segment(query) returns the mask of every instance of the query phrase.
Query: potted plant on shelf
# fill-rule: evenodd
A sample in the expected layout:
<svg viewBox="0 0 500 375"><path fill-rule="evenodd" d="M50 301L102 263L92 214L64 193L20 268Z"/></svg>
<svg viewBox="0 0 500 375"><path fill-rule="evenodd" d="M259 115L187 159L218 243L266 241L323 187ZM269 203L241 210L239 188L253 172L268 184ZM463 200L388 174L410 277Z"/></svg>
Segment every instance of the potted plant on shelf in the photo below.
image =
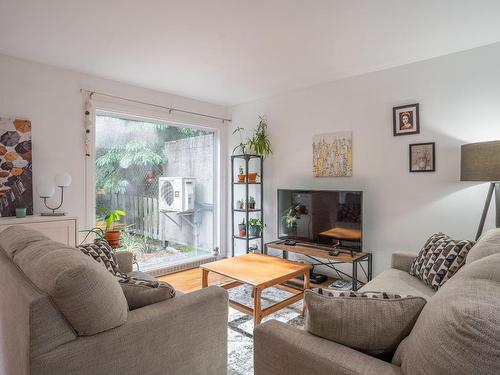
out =
<svg viewBox="0 0 500 375"><path fill-rule="evenodd" d="M246 235L246 229L247 227L245 223L245 219L243 219L242 224L241 222L238 226L239 230L239 236L241 237L245 237Z"/></svg>
<svg viewBox="0 0 500 375"><path fill-rule="evenodd" d="M238 150L241 155L246 155L250 154L260 156L264 159L270 154L272 154L271 144L267 132L267 125L268 127L267 119L263 116L259 116L259 123L253 134L251 138L247 139L245 143L243 140L242 131L244 131L244 128L238 126L233 132L232 134L238 134L240 139L240 143L234 148L232 154L234 154Z"/></svg>
<svg viewBox="0 0 500 375"><path fill-rule="evenodd" d="M268 126L266 118L262 116L259 116L259 123L252 137L248 140L247 145L250 149L256 155L260 156L264 159L270 154L272 154L271 144L267 134L267 126Z"/></svg>
<svg viewBox="0 0 500 375"><path fill-rule="evenodd" d="M237 201L237 208L241 210L244 209L244 201L245 200L241 199Z"/></svg>
<svg viewBox="0 0 500 375"><path fill-rule="evenodd" d="M261 219L253 218L249 220L249 235L252 237L257 237L261 236L264 226L265 226Z"/></svg>
<svg viewBox="0 0 500 375"><path fill-rule="evenodd" d="M236 154L235 153L238 149L242 155L246 155L246 149L248 145L248 140L247 142L243 142L242 131L245 129L243 128L238 126L233 132L232 134L238 134L240 139L240 143L234 148L232 154Z"/></svg>
<svg viewBox="0 0 500 375"><path fill-rule="evenodd" d="M248 208L252 210L255 209L255 200L253 196L250 196L248 200Z"/></svg>
<svg viewBox="0 0 500 375"><path fill-rule="evenodd" d="M238 178L238 182L243 183L245 179L244 167L240 167L239 170Z"/></svg>
<svg viewBox="0 0 500 375"><path fill-rule="evenodd" d="M258 175L256 172L251 172L253 173L248 173L247 176L248 182L253 183L255 183Z"/></svg>
<svg viewBox="0 0 500 375"><path fill-rule="evenodd" d="M121 230L118 229L115 223L121 219L121 218L127 214L123 211L117 209L112 211L106 207L105 209L101 210L104 215L105 230L105 234L104 236L107 241L112 248L118 248L120 245Z"/></svg>

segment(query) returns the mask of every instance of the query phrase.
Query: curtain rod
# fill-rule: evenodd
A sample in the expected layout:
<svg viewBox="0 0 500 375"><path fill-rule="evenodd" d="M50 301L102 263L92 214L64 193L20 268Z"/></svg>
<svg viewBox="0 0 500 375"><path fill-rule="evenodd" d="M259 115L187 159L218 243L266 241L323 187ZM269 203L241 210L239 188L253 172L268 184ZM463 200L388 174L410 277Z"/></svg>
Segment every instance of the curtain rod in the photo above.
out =
<svg viewBox="0 0 500 375"><path fill-rule="evenodd" d="M230 119L209 115L201 113L183 110L174 107L170 107L156 104L149 103L133 99L118 96L101 92L91 90L81 89L80 88L80 92L86 92L90 94L90 97L95 94L112 98L136 103L149 106L163 109L168 110L169 114L173 112L177 112L191 115L204 117L212 119L219 120L223 123L233 121Z"/></svg>

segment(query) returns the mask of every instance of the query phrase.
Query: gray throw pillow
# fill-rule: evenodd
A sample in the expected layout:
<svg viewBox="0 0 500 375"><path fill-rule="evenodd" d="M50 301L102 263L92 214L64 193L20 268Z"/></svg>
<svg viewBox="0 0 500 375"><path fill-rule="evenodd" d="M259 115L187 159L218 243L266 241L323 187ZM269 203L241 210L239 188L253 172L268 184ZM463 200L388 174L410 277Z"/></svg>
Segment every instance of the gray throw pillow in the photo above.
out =
<svg viewBox="0 0 500 375"><path fill-rule="evenodd" d="M465 263L468 252L474 246L475 242L466 240L455 240L442 233L438 233L431 236L414 260L410 268L410 275L415 276L423 281L429 286L436 290L452 277Z"/></svg>
<svg viewBox="0 0 500 375"><path fill-rule="evenodd" d="M82 252L104 266L112 275L116 277L126 298L129 310L132 310L152 304L175 297L175 289L168 283L157 280L147 280L129 276L121 271L118 266L113 250L106 241L101 240L94 243L80 245L79 248Z"/></svg>
<svg viewBox="0 0 500 375"><path fill-rule="evenodd" d="M424 298L419 297L405 296L380 292L342 292L335 290L322 288L306 292L305 296L306 312L306 330L312 334L344 345L371 355L378 356L394 352L399 344L410 332L426 302Z"/></svg>
<svg viewBox="0 0 500 375"><path fill-rule="evenodd" d="M14 262L36 287L51 297L58 309L65 317L79 335L91 335L114 328L123 324L127 320L128 308L127 303L119 284L115 278L100 265L76 249L50 240L38 232L31 229L10 227L5 230L1 237L0 241L13 257Z"/></svg>
<svg viewBox="0 0 500 375"><path fill-rule="evenodd" d="M121 278L119 281L128 304L130 310L132 310L169 299L175 297L176 293L175 289L169 284L165 282L159 281L142 280L137 278L129 277L127 278Z"/></svg>
<svg viewBox="0 0 500 375"><path fill-rule="evenodd" d="M16 252L22 250L32 242L36 242L42 240L48 240L48 237L41 233L28 227L21 225L14 225L9 227L0 233L0 246L4 251L7 256L11 259L13 259Z"/></svg>

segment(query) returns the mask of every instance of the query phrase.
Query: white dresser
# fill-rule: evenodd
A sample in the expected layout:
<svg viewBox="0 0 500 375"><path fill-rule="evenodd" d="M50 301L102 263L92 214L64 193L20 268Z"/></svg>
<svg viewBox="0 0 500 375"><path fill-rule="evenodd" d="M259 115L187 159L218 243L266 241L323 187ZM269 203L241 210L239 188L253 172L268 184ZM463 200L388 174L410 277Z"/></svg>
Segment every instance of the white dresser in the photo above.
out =
<svg viewBox="0 0 500 375"><path fill-rule="evenodd" d="M28 216L24 218L8 217L0 217L0 232L12 225L24 225L40 231L53 240L59 242L72 246L76 246L77 236L77 217L66 216L52 217L46 216L35 215L31 216Z"/></svg>

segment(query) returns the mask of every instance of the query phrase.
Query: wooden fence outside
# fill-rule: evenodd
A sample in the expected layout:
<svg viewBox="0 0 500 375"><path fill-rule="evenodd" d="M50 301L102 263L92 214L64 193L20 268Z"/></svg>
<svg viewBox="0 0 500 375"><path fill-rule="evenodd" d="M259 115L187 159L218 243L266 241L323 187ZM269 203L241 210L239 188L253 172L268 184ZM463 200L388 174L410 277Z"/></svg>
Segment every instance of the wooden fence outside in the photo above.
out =
<svg viewBox="0 0 500 375"><path fill-rule="evenodd" d="M160 240L158 199L154 197L120 194L97 194L97 207L106 207L112 210L119 209L125 211L126 215L123 221L133 231L138 234L143 235L156 240Z"/></svg>

